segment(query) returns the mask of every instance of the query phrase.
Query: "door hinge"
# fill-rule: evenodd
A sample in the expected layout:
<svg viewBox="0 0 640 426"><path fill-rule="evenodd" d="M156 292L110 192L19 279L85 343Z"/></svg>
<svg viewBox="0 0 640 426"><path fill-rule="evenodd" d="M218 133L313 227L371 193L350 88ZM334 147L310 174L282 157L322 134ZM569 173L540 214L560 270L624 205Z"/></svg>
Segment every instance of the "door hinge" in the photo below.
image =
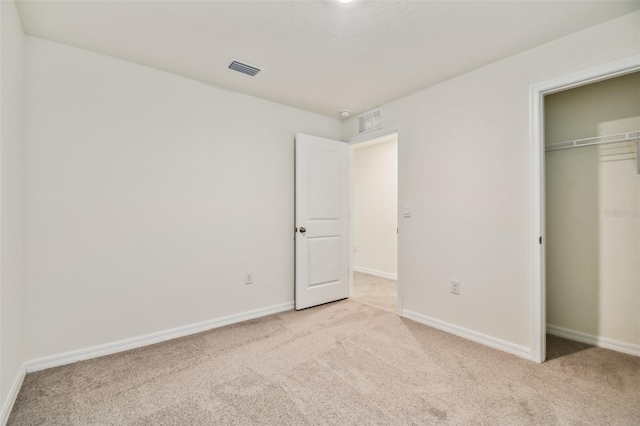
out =
<svg viewBox="0 0 640 426"><path fill-rule="evenodd" d="M542 236L540 236L539 239L539 243L541 246L542 242Z"/></svg>

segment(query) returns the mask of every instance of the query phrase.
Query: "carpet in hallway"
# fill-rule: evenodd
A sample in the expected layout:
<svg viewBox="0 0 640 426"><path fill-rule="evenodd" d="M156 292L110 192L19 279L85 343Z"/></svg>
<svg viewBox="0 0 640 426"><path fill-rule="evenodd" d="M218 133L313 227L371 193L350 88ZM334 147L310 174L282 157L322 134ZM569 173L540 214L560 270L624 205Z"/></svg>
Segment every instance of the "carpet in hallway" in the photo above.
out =
<svg viewBox="0 0 640 426"><path fill-rule="evenodd" d="M360 302L376 306L392 312L397 312L397 281L359 272L354 272L353 283L353 299Z"/></svg>

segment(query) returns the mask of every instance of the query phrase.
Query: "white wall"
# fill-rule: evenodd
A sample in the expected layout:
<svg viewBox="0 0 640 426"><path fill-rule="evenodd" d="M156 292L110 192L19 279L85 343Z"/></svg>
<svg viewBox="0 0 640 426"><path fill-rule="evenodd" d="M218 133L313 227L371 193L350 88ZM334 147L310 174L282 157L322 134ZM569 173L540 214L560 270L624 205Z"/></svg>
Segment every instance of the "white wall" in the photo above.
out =
<svg viewBox="0 0 640 426"><path fill-rule="evenodd" d="M13 1L1 1L0 6L0 53L0 91L1 95L0 104L1 113L0 126L0 258L0 407L4 405L24 359L23 342L23 320L24 308L23 289L23 150L21 126L22 122L22 84L24 43L22 27Z"/></svg>
<svg viewBox="0 0 640 426"><path fill-rule="evenodd" d="M302 132L334 139L341 137L340 121L209 86L188 79L37 38L27 37L26 111L25 122L27 205L26 233L27 283L27 334L29 359L96 345L264 307L293 301L294 133ZM253 270L254 285L243 285L243 271Z"/></svg>
<svg viewBox="0 0 640 426"><path fill-rule="evenodd" d="M546 152L546 164L547 305L547 322L552 325L579 332L632 344L640 345L640 216L640 183L634 143L625 143ZM572 140L640 130L640 72L551 95L545 98L545 140L547 144ZM624 214L611 214L615 211Z"/></svg>
<svg viewBox="0 0 640 426"><path fill-rule="evenodd" d="M26 162L26 311L27 359L50 355L293 300L293 134L298 131L336 139L341 133L347 138L357 134L356 117L343 125L332 119L204 85L194 81L48 41L27 37L26 104L24 134ZM403 201L412 205L412 218L404 219L403 308L521 346L530 347L530 283L528 85L640 52L640 13L633 13L463 75L383 106L385 125L401 124ZM461 279L462 295L449 294L449 278ZM242 272L253 269L255 285L242 285Z"/></svg>
<svg viewBox="0 0 640 426"><path fill-rule="evenodd" d="M369 273L376 272L389 277L397 274L397 140L360 147L356 145L353 154L352 172L353 208L353 241L357 251L353 253L353 261L354 269Z"/></svg>
<svg viewBox="0 0 640 426"><path fill-rule="evenodd" d="M532 244L529 234L530 213L529 85L640 53L640 13L633 13L560 39L468 73L382 106L384 126L401 125L400 171L403 202L412 204L412 218L403 219L402 300L404 309L526 348L531 348L531 305L532 289L530 266ZM345 123L344 137L357 134L357 116ZM461 279L461 296L449 294L450 278Z"/></svg>

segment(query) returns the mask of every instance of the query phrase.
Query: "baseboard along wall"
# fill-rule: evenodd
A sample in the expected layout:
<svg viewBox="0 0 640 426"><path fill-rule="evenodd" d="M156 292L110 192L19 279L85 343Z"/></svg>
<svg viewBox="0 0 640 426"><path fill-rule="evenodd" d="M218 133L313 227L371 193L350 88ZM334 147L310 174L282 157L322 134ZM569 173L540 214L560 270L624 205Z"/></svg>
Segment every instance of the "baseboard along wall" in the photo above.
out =
<svg viewBox="0 0 640 426"><path fill-rule="evenodd" d="M393 280L397 280L397 274L394 274L386 272L371 269L363 267L357 266L353 266L353 271L355 272L359 272L384 278Z"/></svg>
<svg viewBox="0 0 640 426"><path fill-rule="evenodd" d="M401 312L403 317L417 322L440 330L484 345L523 358L530 360L532 354L530 348L522 346L493 337L468 329L439 320L414 312L405 309Z"/></svg>
<svg viewBox="0 0 640 426"><path fill-rule="evenodd" d="M68 364L80 361L125 351L201 332L220 327L293 309L294 301L262 308L254 310L175 328L127 339L55 355L40 358L26 362L27 372L32 372Z"/></svg>
<svg viewBox="0 0 640 426"><path fill-rule="evenodd" d="M628 343L612 339L580 332L557 326L551 324L547 324L547 334L568 339L619 352L640 357L640 345L636 344Z"/></svg>
<svg viewBox="0 0 640 426"><path fill-rule="evenodd" d="M23 364L18 371L6 400L3 406L0 415L0 424L4 426L7 424L9 417L14 405L23 382L26 375L26 366L27 365Z"/></svg>
<svg viewBox="0 0 640 426"><path fill-rule="evenodd" d="M294 309L294 301L227 316L140 336L55 355L43 357L25 362L17 373L14 383L0 414L0 425L4 426L7 422L25 377L27 373L38 371L121 352L162 342L245 321Z"/></svg>

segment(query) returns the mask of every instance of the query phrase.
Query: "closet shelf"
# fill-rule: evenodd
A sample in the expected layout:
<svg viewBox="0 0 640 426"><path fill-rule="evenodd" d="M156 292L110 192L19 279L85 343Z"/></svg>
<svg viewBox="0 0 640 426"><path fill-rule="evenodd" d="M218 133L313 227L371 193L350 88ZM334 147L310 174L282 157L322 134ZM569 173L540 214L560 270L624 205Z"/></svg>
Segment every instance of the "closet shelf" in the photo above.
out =
<svg viewBox="0 0 640 426"><path fill-rule="evenodd" d="M581 139L550 144L545 146L545 151L551 151L570 148L596 145L637 140L640 139L640 131L635 131L631 132L617 134L597 137Z"/></svg>
<svg viewBox="0 0 640 426"><path fill-rule="evenodd" d="M573 148L606 144L632 141L635 142L635 146L636 158L638 175L640 178L640 131L633 131L624 133L588 138L551 144L545 146L545 152Z"/></svg>

